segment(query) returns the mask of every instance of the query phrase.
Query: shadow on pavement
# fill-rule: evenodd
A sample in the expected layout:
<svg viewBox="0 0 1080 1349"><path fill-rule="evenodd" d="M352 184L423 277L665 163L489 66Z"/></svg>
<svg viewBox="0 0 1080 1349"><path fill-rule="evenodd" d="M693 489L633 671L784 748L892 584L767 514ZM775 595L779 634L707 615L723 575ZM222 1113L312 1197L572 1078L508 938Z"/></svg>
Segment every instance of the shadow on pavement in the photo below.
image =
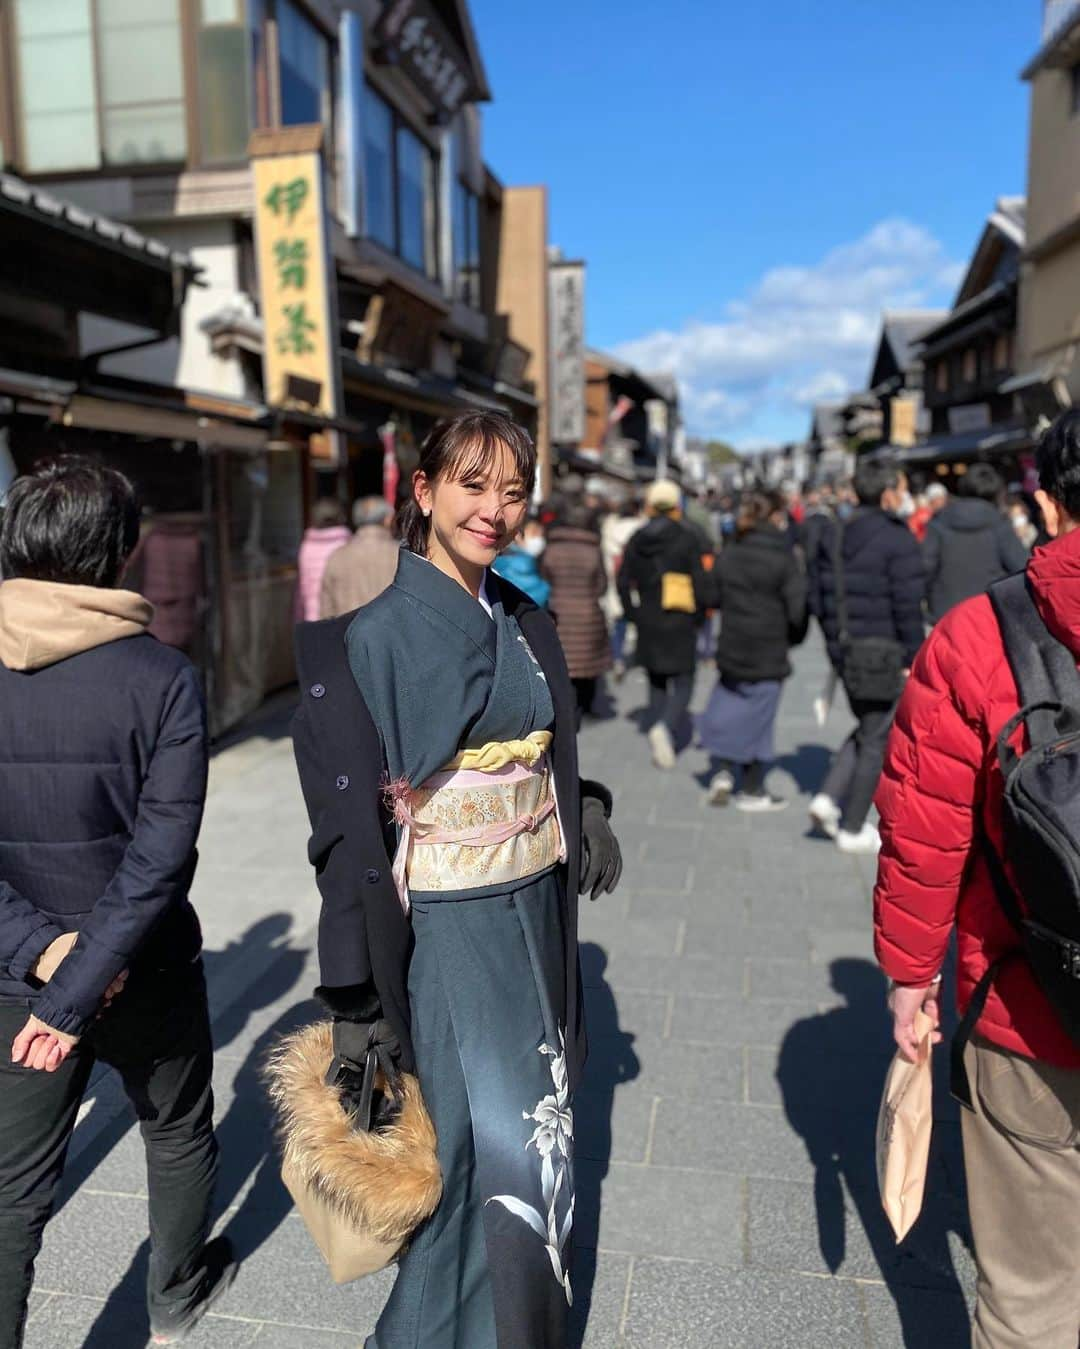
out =
<svg viewBox="0 0 1080 1349"><path fill-rule="evenodd" d="M603 977L608 954L596 943L582 943L580 953L586 1000L589 1051L583 1085L574 1102L575 1154L575 1250L571 1280L574 1302L570 1317L569 1349L580 1349L589 1317L596 1274L599 1218L602 1182L609 1169L612 1149L612 1115L616 1088L638 1077L641 1065L633 1048L634 1036L620 1027L616 1002L611 987Z"/></svg>
<svg viewBox="0 0 1080 1349"><path fill-rule="evenodd" d="M290 723L299 701L299 693L295 684L268 696L256 710L213 740L211 750L212 757L250 739L259 738L272 742L287 738L290 734Z"/></svg>
<svg viewBox="0 0 1080 1349"><path fill-rule="evenodd" d="M833 754L826 746L813 744L800 744L794 752L783 755L775 761L773 767L785 770L792 776L800 791L812 795L819 790L828 771Z"/></svg>
<svg viewBox="0 0 1080 1349"><path fill-rule="evenodd" d="M804 1141L813 1165L818 1244L825 1265L833 1275L842 1267L851 1243L849 1203L863 1229L882 1276L896 1304L906 1346L915 1349L933 1343L936 1349L967 1349L971 1331L966 1303L955 1270L947 1236L954 1231L970 1249L957 1116L947 1090L946 1053L935 1055L934 1128L923 1213L902 1246L897 1246L879 1199L875 1159L875 1127L881 1092L892 1051L891 1026L885 1002L885 982L879 970L867 960L844 958L830 964L832 987L845 998L844 1005L796 1022L785 1035L776 1073L788 1122Z"/></svg>
<svg viewBox="0 0 1080 1349"><path fill-rule="evenodd" d="M308 999L295 1003L256 1038L232 1080L230 1107L215 1127L219 1146L219 1174L215 1192L214 1221L235 1205L242 1190L249 1186L222 1232L231 1238L239 1261L249 1257L272 1236L293 1205L280 1179L272 1129L272 1119L262 1078L267 1055L281 1036L322 1014L317 1003ZM90 1349L116 1349L120 1346L143 1344L150 1333L144 1303L150 1243L143 1241L128 1268L102 1308L84 1343ZM245 994L214 1022L215 1053L222 1051L242 1033L253 1013L286 997L303 971L305 953L284 947ZM129 1131L133 1121L126 1110L107 1125L79 1155L65 1177L65 1196L69 1197ZM291 921L287 915L272 915L258 922L236 943L253 962L288 931ZM210 971L235 955L228 947L225 952L206 952L203 957Z"/></svg>

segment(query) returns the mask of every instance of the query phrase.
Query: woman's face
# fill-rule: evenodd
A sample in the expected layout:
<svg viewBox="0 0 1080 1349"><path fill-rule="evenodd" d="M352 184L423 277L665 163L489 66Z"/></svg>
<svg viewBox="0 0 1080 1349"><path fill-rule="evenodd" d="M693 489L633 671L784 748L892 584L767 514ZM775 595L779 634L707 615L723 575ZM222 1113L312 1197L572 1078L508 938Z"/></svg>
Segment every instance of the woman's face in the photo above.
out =
<svg viewBox="0 0 1080 1349"><path fill-rule="evenodd" d="M413 477L417 502L430 517L429 556L434 561L440 554L459 565L464 563L471 567L488 567L519 531L527 511L526 486L518 475L509 447L501 446L499 454L485 467L460 479L443 476L430 483L421 470Z"/></svg>

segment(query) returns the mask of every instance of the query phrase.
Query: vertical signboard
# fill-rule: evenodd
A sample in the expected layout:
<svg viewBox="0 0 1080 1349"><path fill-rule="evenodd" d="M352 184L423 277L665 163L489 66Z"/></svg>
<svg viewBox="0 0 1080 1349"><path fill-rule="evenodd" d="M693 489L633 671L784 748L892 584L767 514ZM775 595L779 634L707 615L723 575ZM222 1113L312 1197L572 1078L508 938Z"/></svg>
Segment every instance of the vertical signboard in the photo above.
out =
<svg viewBox="0 0 1080 1349"><path fill-rule="evenodd" d="M330 418L338 414L340 366L332 258L329 251L321 150L293 148L296 144L321 139L321 128L294 128L278 135L255 136L252 146L252 168L254 183L256 252L261 310L264 323L263 366L266 403L275 407L292 407Z"/></svg>
<svg viewBox="0 0 1080 1349"><path fill-rule="evenodd" d="M585 266L583 262L559 261L550 262L548 272L551 355L550 384L550 440L556 444L579 444L584 439L586 410L584 300Z"/></svg>

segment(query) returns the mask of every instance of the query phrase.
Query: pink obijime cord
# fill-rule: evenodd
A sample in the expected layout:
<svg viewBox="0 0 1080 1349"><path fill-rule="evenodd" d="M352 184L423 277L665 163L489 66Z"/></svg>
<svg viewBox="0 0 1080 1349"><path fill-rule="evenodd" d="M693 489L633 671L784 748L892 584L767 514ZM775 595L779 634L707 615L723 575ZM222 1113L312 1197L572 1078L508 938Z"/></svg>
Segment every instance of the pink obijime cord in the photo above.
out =
<svg viewBox="0 0 1080 1349"><path fill-rule="evenodd" d="M408 864L414 842L428 845L453 844L471 847L496 846L525 833L532 833L557 810L553 795L535 812L526 813L512 820L455 830L443 829L417 821L410 808L412 792L407 780L399 780L385 787L385 795L401 833L391 872L404 913L409 913Z"/></svg>

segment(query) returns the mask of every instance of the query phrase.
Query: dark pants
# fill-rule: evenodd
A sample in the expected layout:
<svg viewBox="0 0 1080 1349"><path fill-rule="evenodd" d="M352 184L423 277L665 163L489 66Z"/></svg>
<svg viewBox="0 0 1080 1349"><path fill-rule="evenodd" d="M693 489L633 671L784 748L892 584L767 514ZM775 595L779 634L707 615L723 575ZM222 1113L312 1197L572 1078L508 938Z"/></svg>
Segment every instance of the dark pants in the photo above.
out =
<svg viewBox="0 0 1080 1349"><path fill-rule="evenodd" d="M869 812L881 773L887 741L895 712L895 704L866 703L851 700L851 710L856 719L856 726L835 757L821 790L842 807L841 830L856 833L861 830Z"/></svg>
<svg viewBox="0 0 1080 1349"><path fill-rule="evenodd" d="M589 678L573 678L572 683L574 688L579 726L582 717L590 712L596 695L598 681L596 677Z"/></svg>
<svg viewBox="0 0 1080 1349"><path fill-rule="evenodd" d="M722 771L727 771L737 783L741 769L741 790L748 795L762 795L765 789L765 778L770 764L759 760L743 764L729 759L713 757L710 762L710 776Z"/></svg>
<svg viewBox="0 0 1080 1349"><path fill-rule="evenodd" d="M647 671L650 688L647 721L649 728L662 719L673 739L676 738L685 721L693 692L694 676L693 672L670 675Z"/></svg>
<svg viewBox="0 0 1080 1349"><path fill-rule="evenodd" d="M140 1122L147 1158L151 1252L148 1279L148 1304L152 1328L165 1331L199 1300L204 1272L201 1257L209 1229L212 1194L217 1170L217 1147L213 1132L212 1053L205 984L201 961L178 972L134 974L124 990L54 1074L11 1064L9 1046L29 1015L27 1005L0 1005L0 1349L16 1349L21 1342L34 1263L53 1204L80 1103L96 1060L116 1067Z"/></svg>

